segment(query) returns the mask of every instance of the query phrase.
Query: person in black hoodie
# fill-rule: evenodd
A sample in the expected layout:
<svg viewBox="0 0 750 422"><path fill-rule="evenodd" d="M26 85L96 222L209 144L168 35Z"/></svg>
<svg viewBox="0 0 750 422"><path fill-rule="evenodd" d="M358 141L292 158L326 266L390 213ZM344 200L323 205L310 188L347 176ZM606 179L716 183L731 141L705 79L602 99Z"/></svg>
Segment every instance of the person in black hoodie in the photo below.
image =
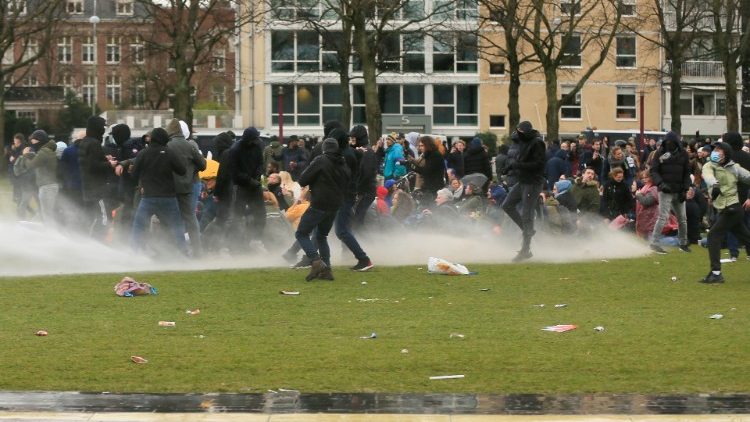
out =
<svg viewBox="0 0 750 422"><path fill-rule="evenodd" d="M338 141L328 138L322 144L322 155L315 157L308 167L302 172L298 181L301 186L310 186L311 200L310 206L303 215L298 226L295 236L311 263L311 269L305 280L310 281L316 278L334 280L330 267L330 251L327 241L327 236L332 227L338 211L344 201L344 197L351 174L344 158L339 151ZM310 237L314 229L316 233L317 249Z"/></svg>
<svg viewBox="0 0 750 422"><path fill-rule="evenodd" d="M234 200L232 208L232 218L238 221L244 220L244 227L248 230L251 226L257 234L256 239L262 242L266 221L266 215L263 197L263 190L260 179L263 174L263 147L258 130L252 126L244 130L241 140L234 144L229 150L226 158L220 161L219 174L226 170L231 186L230 190L234 195ZM222 192L222 199L227 199L228 192ZM239 239L239 244L245 244L245 239ZM223 179L221 183L227 183ZM217 187L219 181L217 176Z"/></svg>
<svg viewBox="0 0 750 422"><path fill-rule="evenodd" d="M106 121L98 116L92 116L87 120L86 136L80 143L78 148L84 208L87 217L88 231L89 235L99 240L103 240L109 220L104 200L107 187L106 183L110 176L114 176L114 168L117 164L113 157L105 155L102 145Z"/></svg>
<svg viewBox="0 0 750 422"><path fill-rule="evenodd" d="M358 125L351 128L349 135L350 137L350 143L353 147L359 163L359 169L356 182L357 198L353 219L354 227L363 227L365 217L376 196L377 181L378 159L375 153L370 146L367 129L363 125Z"/></svg>
<svg viewBox="0 0 750 422"><path fill-rule="evenodd" d="M679 135L671 131L666 134L662 144L656 153L650 169L650 175L654 184L658 187L659 214L651 236L651 249L657 253L662 254L667 253L658 243L662 236L662 230L670 215L670 210L673 211L678 221L678 236L680 244L679 249L684 252L690 252L688 244L687 221L685 204L687 192L691 186L689 159L688 153L682 148Z"/></svg>
<svg viewBox="0 0 750 422"><path fill-rule="evenodd" d="M481 139L475 136L470 143L464 154L464 174L467 175L475 173L481 173L487 177L487 182L481 187L484 195L492 179L492 169L489 157L483 146Z"/></svg>
<svg viewBox="0 0 750 422"><path fill-rule="evenodd" d="M746 170L750 171L750 154L742 150L743 144L742 136L736 132L727 132L722 137L722 141L730 145L732 150L732 160L738 165ZM743 219L746 227L750 227L750 200L747 193L750 191L750 186L739 181L738 184L738 196L740 204L742 204L744 209L744 215ZM730 252L730 257L735 259L739 257L739 243L736 237L729 231L727 239L727 245ZM747 259L750 260L750 246L746 246Z"/></svg>
<svg viewBox="0 0 750 422"><path fill-rule="evenodd" d="M169 138L167 132L161 128L155 128L151 133L150 145L138 154L132 168L132 177L139 182L141 199L135 214L131 236L131 248L137 252L143 248L143 238L149 226L150 219L154 214L158 217L160 222L169 228L178 250L186 255L187 249L184 234L185 230L177 201L174 178L174 174L183 175L187 172L186 166L182 159L166 147Z"/></svg>
<svg viewBox="0 0 750 422"><path fill-rule="evenodd" d="M545 145L539 134L528 121L523 121L518 125L516 133L511 137L517 137L519 147L517 159L509 164L509 170L517 170L518 183L512 187L501 207L505 212L518 226L522 231L522 248L514 258L513 263L528 259L533 256L530 250L530 242L535 233L534 226L534 212L539 200L539 195L545 182L544 176L545 164ZM517 208L519 202L522 206L520 214Z"/></svg>

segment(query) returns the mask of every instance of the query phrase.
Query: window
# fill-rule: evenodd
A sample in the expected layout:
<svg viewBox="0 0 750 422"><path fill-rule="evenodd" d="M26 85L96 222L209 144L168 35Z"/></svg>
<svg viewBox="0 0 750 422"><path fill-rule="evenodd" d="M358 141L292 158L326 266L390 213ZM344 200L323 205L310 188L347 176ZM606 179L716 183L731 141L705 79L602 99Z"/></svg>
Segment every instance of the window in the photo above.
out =
<svg viewBox="0 0 750 422"><path fill-rule="evenodd" d="M37 75L34 73L31 73L27 74L23 81L23 86L34 87L39 86Z"/></svg>
<svg viewBox="0 0 750 422"><path fill-rule="evenodd" d="M73 79L71 74L67 74L62 75L61 80L61 84L62 84L64 88L66 93L69 91L73 91L74 89Z"/></svg>
<svg viewBox="0 0 750 422"><path fill-rule="evenodd" d="M416 20L421 19L425 17L425 4L423 0L410 0L404 3L402 7L399 11L401 16L404 20Z"/></svg>
<svg viewBox="0 0 750 422"><path fill-rule="evenodd" d="M8 10L10 16L22 16L27 14L27 0L11 0L9 5Z"/></svg>
<svg viewBox="0 0 750 422"><path fill-rule="evenodd" d="M380 40L378 47L378 67L380 71L398 71L400 66L400 36L395 32L387 32L389 33L384 33Z"/></svg>
<svg viewBox="0 0 750 422"><path fill-rule="evenodd" d="M82 0L67 0L66 5L66 9L67 13L72 14L83 14L84 12L84 1Z"/></svg>
<svg viewBox="0 0 750 422"><path fill-rule="evenodd" d="M130 45L131 51L131 59L133 63L140 64L144 64L144 45L143 40L139 37L135 37Z"/></svg>
<svg viewBox="0 0 750 422"><path fill-rule="evenodd" d="M571 15L581 15L581 0L560 0L560 6L561 14L570 16Z"/></svg>
<svg viewBox="0 0 750 422"><path fill-rule="evenodd" d="M635 0L619 0L618 6L621 16L627 17L636 16L636 4Z"/></svg>
<svg viewBox="0 0 750 422"><path fill-rule="evenodd" d="M330 71L337 72L340 66L338 55L338 50L342 41L341 33L335 32L327 32L323 35L322 40L321 53L322 71Z"/></svg>
<svg viewBox="0 0 750 422"><path fill-rule="evenodd" d="M70 63L72 60L72 41L71 37L67 36L62 37L58 38L57 49L57 58L60 63Z"/></svg>
<svg viewBox="0 0 750 422"><path fill-rule="evenodd" d="M96 78L93 74L89 74L84 77L82 85L82 97L85 103L92 107L96 102Z"/></svg>
<svg viewBox="0 0 750 422"><path fill-rule="evenodd" d="M424 72L425 68L424 47L424 39L422 36L415 34L402 34L402 44L403 58L402 71L407 72Z"/></svg>
<svg viewBox="0 0 750 422"><path fill-rule="evenodd" d="M490 115L490 127L497 128L505 128L505 115Z"/></svg>
<svg viewBox="0 0 750 422"><path fill-rule="evenodd" d="M476 85L433 85L433 124L437 126L442 125L458 126L465 125L477 126L478 122L478 90Z"/></svg>
<svg viewBox="0 0 750 422"><path fill-rule="evenodd" d="M121 90L120 77L117 75L110 75L107 77L106 88L106 95L107 101L113 105L119 105L121 101Z"/></svg>
<svg viewBox="0 0 750 422"><path fill-rule="evenodd" d="M142 81L137 81L133 89L132 104L136 107L141 108L145 106L146 100L146 84Z"/></svg>
<svg viewBox="0 0 750 422"><path fill-rule="evenodd" d="M111 36L107 38L106 51L106 64L118 64L120 61L120 54L121 52L120 47L121 41L121 37Z"/></svg>
<svg viewBox="0 0 750 422"><path fill-rule="evenodd" d="M616 66L619 67L632 68L636 67L636 37L633 35L628 35L626 36L620 36L616 37Z"/></svg>
<svg viewBox="0 0 750 422"><path fill-rule="evenodd" d="M283 99L284 125L299 126L320 125L320 87L316 85L283 85ZM279 85L272 85L272 102L274 105L272 115L272 123L278 125L279 119L277 101L278 97Z"/></svg>
<svg viewBox="0 0 750 422"><path fill-rule="evenodd" d="M37 123L37 111L23 110L18 110L15 112L17 120L18 119L26 119L30 120L35 123Z"/></svg>
<svg viewBox="0 0 750 422"><path fill-rule="evenodd" d="M715 100L715 96L713 92L701 91L693 91L693 115L700 116L712 116L716 115Z"/></svg>
<svg viewBox="0 0 750 422"><path fill-rule="evenodd" d="M23 60L28 60L37 56L39 52L39 46L37 40L32 39L24 46L25 48L23 54Z"/></svg>
<svg viewBox="0 0 750 422"><path fill-rule="evenodd" d="M636 87L617 87L617 91L616 104L617 104L616 115L616 119L636 119L637 116L636 111Z"/></svg>
<svg viewBox="0 0 750 422"><path fill-rule="evenodd" d="M14 63L14 44L10 44L6 50L4 51L2 59L2 64L5 65L9 65Z"/></svg>
<svg viewBox="0 0 750 422"><path fill-rule="evenodd" d="M341 95L341 85L322 85L322 121L325 122L335 120L341 121L342 116Z"/></svg>
<svg viewBox="0 0 750 422"><path fill-rule="evenodd" d="M467 34L439 33L433 36L433 72L476 72L478 55L477 52L477 39L475 35Z"/></svg>
<svg viewBox="0 0 750 422"><path fill-rule="evenodd" d="M212 88L212 102L219 105L224 106L226 105L226 91L224 85L214 85Z"/></svg>
<svg viewBox="0 0 750 422"><path fill-rule="evenodd" d="M82 63L89 64L95 63L96 59L95 54L94 42L92 37L86 37L83 41L81 50L82 54Z"/></svg>
<svg viewBox="0 0 750 422"><path fill-rule="evenodd" d="M573 97L566 101L564 99L565 95L571 92L573 88L572 86L561 86L561 119L581 119L581 92L576 93Z"/></svg>
<svg viewBox="0 0 750 422"><path fill-rule="evenodd" d="M383 84L378 86L378 97L382 113L387 114L412 114L425 115L425 85L407 85ZM363 85L353 85L352 110L353 119L355 124L366 124L366 113L364 89Z"/></svg>
<svg viewBox="0 0 750 422"><path fill-rule="evenodd" d="M212 71L219 72L225 72L226 52L224 49L219 49L215 54L213 58L211 67Z"/></svg>
<svg viewBox="0 0 750 422"><path fill-rule="evenodd" d="M289 20L309 18L319 18L321 14L320 4L318 0L271 0L271 9L273 12L273 18L281 20ZM327 10L328 14L334 10L329 11Z"/></svg>
<svg viewBox="0 0 750 422"><path fill-rule="evenodd" d="M116 11L116 15L129 15L127 16L133 15L133 0L117 0Z"/></svg>
<svg viewBox="0 0 750 422"><path fill-rule="evenodd" d="M401 114L410 114L425 115L425 87L422 85L402 85L402 105Z"/></svg>
<svg viewBox="0 0 750 422"><path fill-rule="evenodd" d="M581 65L581 36L577 34L572 34L566 43L565 36L563 39L561 49L562 47L563 58L561 63L563 66L580 67Z"/></svg>
<svg viewBox="0 0 750 422"><path fill-rule="evenodd" d="M505 64L501 62L491 62L489 66L489 71L490 75L502 76L505 75Z"/></svg>
<svg viewBox="0 0 750 422"><path fill-rule="evenodd" d="M276 31L272 33L272 57L271 70L277 72L293 72L318 71L320 66L320 46L318 34L312 31L300 31L296 32L286 31Z"/></svg>
<svg viewBox="0 0 750 422"><path fill-rule="evenodd" d="M437 19L462 20L476 20L478 17L478 5L476 0L433 0L433 12Z"/></svg>

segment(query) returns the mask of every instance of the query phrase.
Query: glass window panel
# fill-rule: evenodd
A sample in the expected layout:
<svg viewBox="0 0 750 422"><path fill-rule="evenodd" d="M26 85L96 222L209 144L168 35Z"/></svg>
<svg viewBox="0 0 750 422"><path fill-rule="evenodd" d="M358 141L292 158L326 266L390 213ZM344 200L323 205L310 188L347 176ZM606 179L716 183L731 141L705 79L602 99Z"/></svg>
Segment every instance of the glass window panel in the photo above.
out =
<svg viewBox="0 0 750 422"><path fill-rule="evenodd" d="M334 107L327 106L323 107L322 120L326 122L334 120L341 121L343 116L342 115L343 111L342 107Z"/></svg>
<svg viewBox="0 0 750 422"><path fill-rule="evenodd" d="M403 104L424 104L424 86L420 85L403 85Z"/></svg>
<svg viewBox="0 0 750 422"><path fill-rule="evenodd" d="M297 118L297 124L300 125L319 125L320 123L320 116L318 115L298 115Z"/></svg>
<svg viewBox="0 0 750 422"><path fill-rule="evenodd" d="M458 113L463 114L467 114L469 113L474 114L478 112L477 86L460 85L456 87L456 94L458 110Z"/></svg>
<svg viewBox="0 0 750 422"><path fill-rule="evenodd" d="M714 101L715 101L713 93L709 93L695 92L693 96L693 115L715 115Z"/></svg>
<svg viewBox="0 0 750 422"><path fill-rule="evenodd" d="M403 114L411 114L424 115L425 113L425 109L424 107L412 106L404 106L402 110Z"/></svg>
<svg viewBox="0 0 750 422"><path fill-rule="evenodd" d="M438 72L445 71L452 72L454 69L454 58L453 54L448 55L442 54L433 54L433 71Z"/></svg>
<svg viewBox="0 0 750 422"><path fill-rule="evenodd" d="M356 124L366 124L366 111L365 107L353 107L352 113L353 123Z"/></svg>
<svg viewBox="0 0 750 422"><path fill-rule="evenodd" d="M411 20L420 19L425 16L425 6L423 0L407 0L403 6L403 18L406 20Z"/></svg>
<svg viewBox="0 0 750 422"><path fill-rule="evenodd" d="M299 85L297 88L297 112L308 114L319 113L320 107L319 87L316 85Z"/></svg>
<svg viewBox="0 0 750 422"><path fill-rule="evenodd" d="M379 88L379 97L382 113L393 114L400 114L400 85L381 85Z"/></svg>
<svg viewBox="0 0 750 422"><path fill-rule="evenodd" d="M447 104L454 105L454 93L453 86L449 85L433 85L433 100L434 104Z"/></svg>
<svg viewBox="0 0 750 422"><path fill-rule="evenodd" d="M505 115L490 115L490 127L505 127Z"/></svg>
<svg viewBox="0 0 750 422"><path fill-rule="evenodd" d="M297 34L297 60L312 60L317 61L319 56L319 49L320 51L318 33L311 31L299 31Z"/></svg>
<svg viewBox="0 0 750 422"><path fill-rule="evenodd" d="M274 31L272 34L272 60L294 60L294 34L289 31Z"/></svg>
<svg viewBox="0 0 750 422"><path fill-rule="evenodd" d="M341 104L341 85L323 85L323 104Z"/></svg>
<svg viewBox="0 0 750 422"><path fill-rule="evenodd" d="M294 70L294 63L290 61L291 62L272 62L272 71L284 71L293 72Z"/></svg>
<svg viewBox="0 0 750 422"><path fill-rule="evenodd" d="M425 61L423 53L415 53L413 54L406 54L403 60L403 72L424 72L425 68Z"/></svg>
<svg viewBox="0 0 750 422"><path fill-rule="evenodd" d="M433 124L438 125L454 125L454 107L433 107Z"/></svg>
<svg viewBox="0 0 750 422"><path fill-rule="evenodd" d="M352 89L353 95L353 104L365 104L365 100L364 87L363 85L353 85Z"/></svg>
<svg viewBox="0 0 750 422"><path fill-rule="evenodd" d="M468 116L464 115L461 115L457 116L457 124L460 125L476 125L477 123L477 116L475 115Z"/></svg>

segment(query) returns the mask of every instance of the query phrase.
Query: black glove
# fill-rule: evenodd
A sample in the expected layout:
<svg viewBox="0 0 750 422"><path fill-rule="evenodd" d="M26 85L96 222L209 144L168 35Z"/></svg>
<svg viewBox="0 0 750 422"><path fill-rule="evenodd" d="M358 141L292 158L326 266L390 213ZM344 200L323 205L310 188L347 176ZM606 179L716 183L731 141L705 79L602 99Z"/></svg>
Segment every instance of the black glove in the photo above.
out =
<svg viewBox="0 0 750 422"><path fill-rule="evenodd" d="M686 193L688 192L683 191L678 194L678 202L682 203L686 201Z"/></svg>
<svg viewBox="0 0 750 422"><path fill-rule="evenodd" d="M719 185L716 185L712 188L711 193L711 197L712 201L715 201L721 193L721 191Z"/></svg>
<svg viewBox="0 0 750 422"><path fill-rule="evenodd" d="M660 187L661 192L667 194L673 193L672 192L672 190L669 185L665 184L662 184Z"/></svg>

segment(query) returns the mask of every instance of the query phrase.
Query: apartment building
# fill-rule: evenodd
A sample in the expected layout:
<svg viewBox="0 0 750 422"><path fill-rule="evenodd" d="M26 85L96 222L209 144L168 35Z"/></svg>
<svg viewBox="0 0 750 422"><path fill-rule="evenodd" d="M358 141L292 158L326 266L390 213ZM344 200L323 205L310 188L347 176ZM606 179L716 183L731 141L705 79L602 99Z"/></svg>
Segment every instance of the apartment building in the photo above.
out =
<svg viewBox="0 0 750 422"><path fill-rule="evenodd" d="M428 132L450 136L469 136L481 131L492 131L502 135L514 129L508 127L508 76L502 59L483 59L477 35L438 29L418 38L402 33L390 48L399 52L399 59L378 76L385 132L393 121L410 121L429 128ZM253 125L274 133L279 131L279 106L283 107L283 130L285 135L321 134L323 122L340 116L339 77L331 65L335 55L318 34L283 18L302 11L291 5L284 10L274 9L265 25L247 26L238 39L237 103L245 125ZM634 33L622 32L613 43L610 57L586 84L575 100L563 105L560 114L560 134L566 136L573 136L588 127L629 130L639 127L642 117L647 130L660 130L663 126L663 92L661 79L649 70L660 67L660 54L648 48ZM522 119L530 121L545 133L546 99L542 72L534 72L522 76L520 108ZM560 72L558 91L562 96L575 83L598 51L570 51L573 60ZM364 124L364 96L356 60L352 67L351 100L353 108L352 124ZM470 26L478 20L480 8L476 1L469 0L448 12L453 22ZM424 12L429 14L440 0L424 0ZM636 16L637 6L634 2L622 19ZM645 113L641 116L640 105L642 97ZM310 12L308 4L303 11Z"/></svg>

